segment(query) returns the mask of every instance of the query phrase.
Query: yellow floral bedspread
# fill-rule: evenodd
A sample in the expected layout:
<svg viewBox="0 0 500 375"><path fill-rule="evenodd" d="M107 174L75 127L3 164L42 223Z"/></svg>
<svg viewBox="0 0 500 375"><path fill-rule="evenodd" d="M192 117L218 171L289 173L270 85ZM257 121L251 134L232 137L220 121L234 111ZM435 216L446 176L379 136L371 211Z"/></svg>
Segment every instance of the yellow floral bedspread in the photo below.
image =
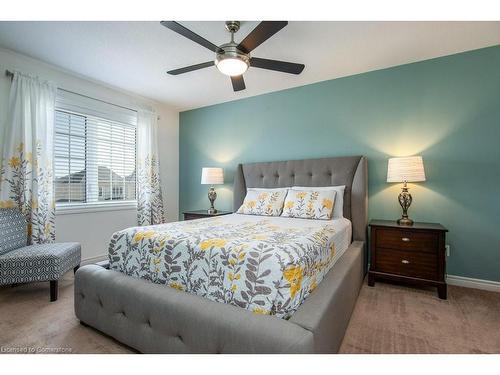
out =
<svg viewBox="0 0 500 375"><path fill-rule="evenodd" d="M255 216L234 214L221 217L126 229L115 233L111 239L109 247L110 268L132 276L205 297L214 301L238 306L259 314L270 314L282 318L289 318L329 271L338 257L335 241L336 231L348 229L350 239L350 222L324 221ZM345 250L349 244L344 240L341 246Z"/></svg>

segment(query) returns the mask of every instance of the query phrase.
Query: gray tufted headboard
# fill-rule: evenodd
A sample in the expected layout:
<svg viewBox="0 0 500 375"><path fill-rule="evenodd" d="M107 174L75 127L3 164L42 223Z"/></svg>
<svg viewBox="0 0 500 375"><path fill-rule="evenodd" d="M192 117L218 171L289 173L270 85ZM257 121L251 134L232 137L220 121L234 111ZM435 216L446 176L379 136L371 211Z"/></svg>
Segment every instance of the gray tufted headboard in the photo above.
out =
<svg viewBox="0 0 500 375"><path fill-rule="evenodd" d="M340 157L316 159L238 164L234 180L234 188L233 209L237 210L243 202L247 187L264 188L270 188L300 186L332 186L345 185L344 202L344 216L352 221L353 240L366 242L367 224L367 162L366 157L360 156L350 156L348 157Z"/></svg>

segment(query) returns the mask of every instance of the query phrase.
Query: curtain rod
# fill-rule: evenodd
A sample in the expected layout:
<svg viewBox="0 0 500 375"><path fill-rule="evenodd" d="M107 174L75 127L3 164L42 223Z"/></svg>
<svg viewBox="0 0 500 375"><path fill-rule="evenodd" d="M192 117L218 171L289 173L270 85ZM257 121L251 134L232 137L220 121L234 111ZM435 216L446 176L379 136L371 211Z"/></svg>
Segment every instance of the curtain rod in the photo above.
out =
<svg viewBox="0 0 500 375"><path fill-rule="evenodd" d="M100 101L105 103L111 105L136 112L138 112L137 109L134 109L119 105L105 101L100 99L96 99L89 96L78 93L68 90L60 88L57 89L63 91L73 94L82 96L91 99ZM14 75L13 71L5 70L5 75L11 78L11 81L13 79ZM158 114L157 119L160 120L160 116Z"/></svg>

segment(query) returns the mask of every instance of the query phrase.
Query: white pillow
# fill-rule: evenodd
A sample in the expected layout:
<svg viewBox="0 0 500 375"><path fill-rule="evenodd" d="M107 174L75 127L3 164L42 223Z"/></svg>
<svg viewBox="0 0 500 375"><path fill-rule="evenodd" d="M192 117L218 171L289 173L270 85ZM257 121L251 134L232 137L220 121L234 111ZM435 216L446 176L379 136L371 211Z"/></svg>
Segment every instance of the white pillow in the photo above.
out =
<svg viewBox="0 0 500 375"><path fill-rule="evenodd" d="M309 189L305 190L289 190L284 205L283 212L281 216L285 217L289 217L309 219L313 219L330 220L332 217L335 200L336 191L332 189L326 190L318 190Z"/></svg>
<svg viewBox="0 0 500 375"><path fill-rule="evenodd" d="M315 187L306 187L294 186L290 189L295 190L303 190L307 191L308 190L325 191L332 190L336 191L335 199L335 203L333 211L333 215L332 218L343 218L343 201L344 197L345 185L337 186Z"/></svg>
<svg viewBox="0 0 500 375"><path fill-rule="evenodd" d="M236 213L241 214L258 215L269 216L280 216L283 209L284 201L288 191L288 188L265 189L261 188L248 188L245 198L243 203Z"/></svg>

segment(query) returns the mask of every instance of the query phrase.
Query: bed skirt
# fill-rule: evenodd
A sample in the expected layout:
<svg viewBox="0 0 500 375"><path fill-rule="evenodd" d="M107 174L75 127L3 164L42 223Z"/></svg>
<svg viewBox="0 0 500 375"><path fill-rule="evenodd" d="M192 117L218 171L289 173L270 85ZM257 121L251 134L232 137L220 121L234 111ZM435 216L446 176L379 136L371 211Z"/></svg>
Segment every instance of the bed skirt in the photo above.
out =
<svg viewBox="0 0 500 375"><path fill-rule="evenodd" d="M338 352L365 274L365 242L354 241L314 291L298 309L288 321L272 316L258 315L237 307L211 301L205 298L132 277L94 265L83 266L75 274L75 314L80 321L143 353L334 353Z"/></svg>

